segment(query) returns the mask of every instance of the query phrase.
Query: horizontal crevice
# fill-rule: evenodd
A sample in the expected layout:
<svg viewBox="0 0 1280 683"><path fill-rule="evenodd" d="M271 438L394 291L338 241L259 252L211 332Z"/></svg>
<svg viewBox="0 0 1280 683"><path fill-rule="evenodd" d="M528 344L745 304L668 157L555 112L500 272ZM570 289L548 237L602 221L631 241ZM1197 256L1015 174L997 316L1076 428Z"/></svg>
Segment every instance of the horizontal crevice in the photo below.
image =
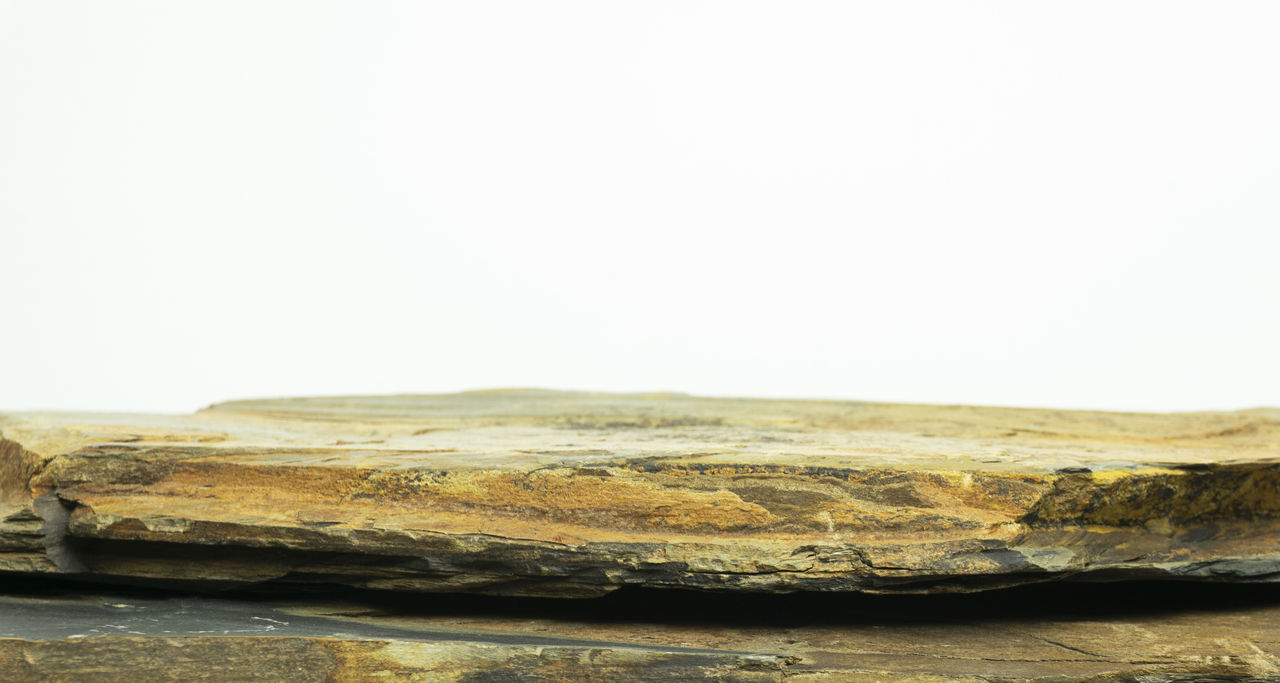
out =
<svg viewBox="0 0 1280 683"><path fill-rule="evenodd" d="M576 599L459 594L425 594L416 592L360 589L343 585L275 580L254 584L204 584L217 590L198 591L169 580L130 579L127 583L91 576L12 575L4 594L34 596L110 595L159 598L202 596L235 601L269 603L296 601L342 603L350 613L411 616L415 615L566 619L607 623L647 622L704 626L726 625L783 627L823 624L840 625L958 623L996 623L1034 618L1046 621L1194 613L1200 611L1246 610L1280 607L1280 584L1246 584L1174 581L1136 581L1109 583L1053 582L1012 587L978 593L928 594L803 593L781 594L738 594L628 587L598 598Z"/></svg>

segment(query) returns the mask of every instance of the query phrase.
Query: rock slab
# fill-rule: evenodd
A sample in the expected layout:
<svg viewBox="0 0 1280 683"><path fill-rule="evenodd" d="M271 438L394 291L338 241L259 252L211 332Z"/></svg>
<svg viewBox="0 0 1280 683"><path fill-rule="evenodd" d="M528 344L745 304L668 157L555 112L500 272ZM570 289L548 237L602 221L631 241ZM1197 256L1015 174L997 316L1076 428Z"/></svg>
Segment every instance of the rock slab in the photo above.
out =
<svg viewBox="0 0 1280 683"><path fill-rule="evenodd" d="M615 681L965 681L1280 681L1280 586L1202 586L1190 591L1164 583L1120 587L1095 596L1086 584L1011 590L999 601L992 592L949 596L755 595L648 593L618 601L619 593L599 601L447 599L440 596L368 595L215 598L178 594L101 592L83 586L69 593L45 590L0 596L0 680L43 681L231 680L320 681L353 680L467 681L568 680Z"/></svg>
<svg viewBox="0 0 1280 683"><path fill-rule="evenodd" d="M1280 579L1280 409L1170 415L842 402L694 398L682 395L622 395L510 390L443 395L253 400L219 404L188 416L15 413L0 416L0 571L223 586L273 582L339 584L363 588L542 596L593 596L628 586L744 591L955 592L1055 580L1172 579L1263 582Z"/></svg>

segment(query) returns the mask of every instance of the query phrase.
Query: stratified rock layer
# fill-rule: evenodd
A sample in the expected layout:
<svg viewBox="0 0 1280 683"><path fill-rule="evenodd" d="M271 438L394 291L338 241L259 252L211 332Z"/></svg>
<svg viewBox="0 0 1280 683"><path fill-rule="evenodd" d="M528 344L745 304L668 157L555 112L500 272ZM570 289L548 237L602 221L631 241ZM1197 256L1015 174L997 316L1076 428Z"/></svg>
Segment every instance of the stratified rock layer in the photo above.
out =
<svg viewBox="0 0 1280 683"><path fill-rule="evenodd" d="M1272 409L1226 413L1137 414L805 401L706 399L675 395L616 395L496 390L452 395L260 400L220 404L189 416L107 415L34 413L0 416L0 570L221 584L277 580L416 590L567 596L600 594L625 585L761 591L955 591L1056 579L1178 578L1259 581L1280 579L1280 411Z"/></svg>
<svg viewBox="0 0 1280 683"><path fill-rule="evenodd" d="M1056 586L957 596L759 595L616 594L601 601L500 600L360 594L219 598L143 593L101 593L84 586L67 593L48 590L0 596L0 680L269 680L310 681L379 680L462 681L584 680L597 681L968 681L1280 681L1280 592L1264 587L1135 585L1097 592L1098 586Z"/></svg>

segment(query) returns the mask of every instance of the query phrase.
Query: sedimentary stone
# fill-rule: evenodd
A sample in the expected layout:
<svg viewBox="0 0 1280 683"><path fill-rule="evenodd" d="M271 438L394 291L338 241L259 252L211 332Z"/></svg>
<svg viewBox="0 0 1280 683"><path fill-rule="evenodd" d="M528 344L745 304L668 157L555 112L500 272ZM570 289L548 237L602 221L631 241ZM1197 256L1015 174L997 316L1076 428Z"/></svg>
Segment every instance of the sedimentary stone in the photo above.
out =
<svg viewBox="0 0 1280 683"><path fill-rule="evenodd" d="M708 399L674 395L616 395L495 390L451 395L261 400L224 403L187 416L30 413L0 416L0 571L174 581L210 586L274 581L332 583L371 588L564 596L597 595L626 585L755 591L955 592L1055 579L1161 578L1260 581L1280 579L1280 409L1217 413L1138 414L819 401Z"/></svg>
<svg viewBox="0 0 1280 683"><path fill-rule="evenodd" d="M0 595L0 680L389 680L460 681L568 680L873 681L1267 681L1280 679L1280 594L1275 590L1169 590L1168 585L1147 584L1094 596L1086 585L951 596L748 596L641 594L602 601L503 600L500 604L485 601L360 594L292 596L288 601L240 595L235 599L156 594L100 593L82 586L76 592Z"/></svg>

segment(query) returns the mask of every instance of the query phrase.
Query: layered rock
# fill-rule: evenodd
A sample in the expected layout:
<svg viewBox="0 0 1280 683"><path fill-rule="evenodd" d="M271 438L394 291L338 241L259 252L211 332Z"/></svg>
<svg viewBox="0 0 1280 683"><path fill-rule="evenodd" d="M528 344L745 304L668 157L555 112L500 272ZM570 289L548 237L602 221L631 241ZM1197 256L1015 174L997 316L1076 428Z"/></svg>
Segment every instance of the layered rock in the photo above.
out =
<svg viewBox="0 0 1280 683"><path fill-rule="evenodd" d="M1081 585L953 596L727 596L705 593L616 595L602 601L489 601L391 595L293 595L287 600L240 595L233 599L157 594L104 593L87 590L0 595L0 680L317 680L515 681L520 680L663 681L679 680L758 681L1267 681L1280 679L1280 591L1216 586L1171 590L1168 584L1115 587L1096 596L1096 586Z"/></svg>
<svg viewBox="0 0 1280 683"><path fill-rule="evenodd" d="M558 596L597 595L625 586L761 591L948 592L1058 579L1163 578L1256 581L1280 579L1280 410L1221 413L1137 414L842 402L708 399L674 395L614 395L501 390L452 395L290 399L229 402L186 416L35 413L0 416L0 571L226 585L274 581L332 583L368 588Z"/></svg>

